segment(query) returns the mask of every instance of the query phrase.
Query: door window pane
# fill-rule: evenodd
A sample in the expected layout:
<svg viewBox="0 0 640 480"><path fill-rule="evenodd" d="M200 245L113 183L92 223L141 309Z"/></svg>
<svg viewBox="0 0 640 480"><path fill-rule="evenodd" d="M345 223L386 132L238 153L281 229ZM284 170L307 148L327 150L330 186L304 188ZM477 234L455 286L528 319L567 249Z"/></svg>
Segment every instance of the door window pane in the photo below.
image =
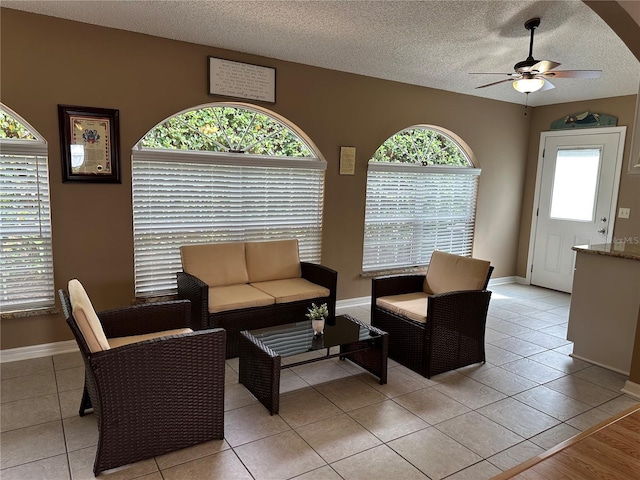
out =
<svg viewBox="0 0 640 480"><path fill-rule="evenodd" d="M551 203L550 218L579 221L593 221L594 207L596 196L597 184L601 153L600 149L567 149L558 151L556 160Z"/></svg>

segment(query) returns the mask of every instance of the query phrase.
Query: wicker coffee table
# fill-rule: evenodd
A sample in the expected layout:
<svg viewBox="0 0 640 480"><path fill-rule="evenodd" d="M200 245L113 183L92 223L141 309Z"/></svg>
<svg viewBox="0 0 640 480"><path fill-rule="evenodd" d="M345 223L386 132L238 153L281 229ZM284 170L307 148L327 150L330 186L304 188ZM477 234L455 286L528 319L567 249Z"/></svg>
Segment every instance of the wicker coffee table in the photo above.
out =
<svg viewBox="0 0 640 480"><path fill-rule="evenodd" d="M239 340L239 381L273 414L279 413L279 397L280 373L282 369L337 357L348 359L378 377L381 384L387 384L387 366L388 334L348 315L339 315L332 324L326 323L323 336L314 337L310 320L250 331L242 331ZM313 351L324 354L307 359L282 365L281 359ZM331 347L339 347L339 352L331 353Z"/></svg>

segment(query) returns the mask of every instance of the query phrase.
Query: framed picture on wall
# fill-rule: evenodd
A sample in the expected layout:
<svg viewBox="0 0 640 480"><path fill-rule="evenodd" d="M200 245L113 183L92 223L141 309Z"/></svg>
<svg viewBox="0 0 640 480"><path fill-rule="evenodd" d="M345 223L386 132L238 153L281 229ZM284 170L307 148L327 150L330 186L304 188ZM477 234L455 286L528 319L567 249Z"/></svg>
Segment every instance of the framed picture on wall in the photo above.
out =
<svg viewBox="0 0 640 480"><path fill-rule="evenodd" d="M119 111L111 109L58 105L58 112L60 128L61 151L63 182L120 183L119 152Z"/></svg>

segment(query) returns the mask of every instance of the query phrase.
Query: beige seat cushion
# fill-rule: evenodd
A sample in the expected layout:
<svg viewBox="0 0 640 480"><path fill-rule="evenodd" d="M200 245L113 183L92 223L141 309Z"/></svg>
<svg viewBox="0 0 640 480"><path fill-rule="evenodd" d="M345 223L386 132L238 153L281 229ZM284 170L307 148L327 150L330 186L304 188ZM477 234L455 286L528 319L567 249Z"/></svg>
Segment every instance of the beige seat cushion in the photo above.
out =
<svg viewBox="0 0 640 480"><path fill-rule="evenodd" d="M220 243L182 246L180 249L183 271L197 277L211 287L215 286L240 284L248 282L245 254L245 247L243 242L231 242L229 243Z"/></svg>
<svg viewBox="0 0 640 480"><path fill-rule="evenodd" d="M439 294L453 291L470 290L481 290L485 284L490 267L490 262L451 254L439 251L434 251L429 265L424 284L424 291L429 294Z"/></svg>
<svg viewBox="0 0 640 480"><path fill-rule="evenodd" d="M275 298L247 284L240 285L221 286L209 288L209 302L208 307L210 313L214 313L238 309L265 306L275 304Z"/></svg>
<svg viewBox="0 0 640 480"><path fill-rule="evenodd" d="M291 279L278 280L263 282L251 283L252 286L274 297L276 303L285 303L322 297L328 297L330 294L330 290L324 287L320 286L302 278L293 278Z"/></svg>
<svg viewBox="0 0 640 480"><path fill-rule="evenodd" d="M187 333L191 333L193 330L189 328L184 328L180 329L177 329L159 332L155 332L147 334L123 337L116 337L108 339L109 347L114 348L125 345L136 343L147 340L169 336L173 335L177 335Z"/></svg>
<svg viewBox="0 0 640 480"><path fill-rule="evenodd" d="M412 293L389 296L376 298L376 305L381 308L396 314L422 323L426 323L427 308L428 300L428 295L423 292L416 292Z"/></svg>
<svg viewBox="0 0 640 480"><path fill-rule="evenodd" d="M285 240L258 242L245 242L247 265L247 270L249 279L247 283L253 283L302 277L298 251L298 242L296 238L292 240Z"/></svg>
<svg viewBox="0 0 640 480"><path fill-rule="evenodd" d="M77 279L73 279L68 282L68 290L73 316L87 344L90 351L95 353L100 351L109 350L110 346L105 335L101 324L89 298L82 284Z"/></svg>

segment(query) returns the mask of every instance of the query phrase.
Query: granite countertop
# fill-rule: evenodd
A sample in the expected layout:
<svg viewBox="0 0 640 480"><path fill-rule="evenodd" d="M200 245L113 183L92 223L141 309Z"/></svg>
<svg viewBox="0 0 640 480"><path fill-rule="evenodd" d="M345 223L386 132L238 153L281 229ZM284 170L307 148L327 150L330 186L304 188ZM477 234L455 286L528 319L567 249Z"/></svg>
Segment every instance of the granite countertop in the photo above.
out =
<svg viewBox="0 0 640 480"><path fill-rule="evenodd" d="M586 245L582 245L571 247L574 251L606 256L609 256L634 260L640 261L640 243L605 243L607 244Z"/></svg>

